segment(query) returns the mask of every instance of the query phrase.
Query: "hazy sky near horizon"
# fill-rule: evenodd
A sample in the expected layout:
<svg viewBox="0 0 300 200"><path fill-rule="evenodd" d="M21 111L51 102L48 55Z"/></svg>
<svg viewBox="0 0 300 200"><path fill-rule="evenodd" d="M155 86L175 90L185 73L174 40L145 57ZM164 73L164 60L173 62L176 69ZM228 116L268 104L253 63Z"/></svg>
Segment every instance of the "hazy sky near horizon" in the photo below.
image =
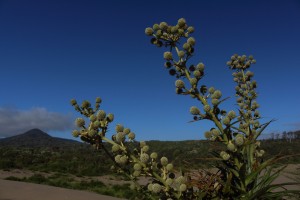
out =
<svg viewBox="0 0 300 200"><path fill-rule="evenodd" d="M81 102L84 98L93 101L99 95L102 99L101 108L116 115L113 125L120 123L137 134L137 140L175 140L202 139L204 131L211 128L212 124L205 121L194 123L186 123L193 118L189 113L189 108L200 103L188 97L175 95L175 78L170 76L164 67L163 52L167 49L159 49L151 45L148 38L144 33L145 28L163 20L170 24L176 24L179 18L184 17L196 30L193 36L197 41L193 63L203 62L206 66L206 76L201 80L203 84L220 89L224 95L232 98L223 105L225 109L236 108L234 104L234 85L230 71L225 64L233 53L253 55L258 63L252 67L258 86L260 109L264 121L277 119L264 133L287 131L300 129L300 108L299 104L300 94L300 1L294 0L283 1L233 0L223 1L219 0L203 1L141 1L43 0L0 0L0 138L21 133L33 128L39 128L54 136L70 138L74 120L79 116L70 105L69 100L74 98ZM109 134L114 134L114 126L111 126Z"/></svg>

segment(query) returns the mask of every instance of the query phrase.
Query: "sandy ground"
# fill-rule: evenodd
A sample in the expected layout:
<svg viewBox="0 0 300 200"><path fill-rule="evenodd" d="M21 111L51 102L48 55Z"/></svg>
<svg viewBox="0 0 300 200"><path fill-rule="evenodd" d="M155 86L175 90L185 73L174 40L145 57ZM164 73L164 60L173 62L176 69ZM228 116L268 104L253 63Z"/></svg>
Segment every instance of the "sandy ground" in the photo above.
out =
<svg viewBox="0 0 300 200"><path fill-rule="evenodd" d="M81 191L50 186L27 183L14 181L2 180L7 177L14 176L19 178L32 176L35 173L27 170L16 170L6 171L0 170L0 200L86 200L121 200L118 198L101 195L94 193L85 191ZM288 165L284 173L274 182L276 183L291 182L295 177L294 173L300 174L300 164L296 165ZM126 181L116 179L109 176L104 176L100 177L92 177L94 178L86 177L82 177L89 179L99 180L107 184L124 184ZM289 189L300 190L300 185L295 186L289 186ZM141 182L145 182L145 180L141 180Z"/></svg>

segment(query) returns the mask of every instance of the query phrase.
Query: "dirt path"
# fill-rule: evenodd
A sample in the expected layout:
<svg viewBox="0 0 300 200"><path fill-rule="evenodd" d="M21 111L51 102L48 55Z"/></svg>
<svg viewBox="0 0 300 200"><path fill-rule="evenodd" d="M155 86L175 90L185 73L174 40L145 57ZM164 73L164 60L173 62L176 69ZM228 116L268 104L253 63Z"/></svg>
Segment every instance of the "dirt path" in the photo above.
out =
<svg viewBox="0 0 300 200"><path fill-rule="evenodd" d="M118 198L101 195L85 191L80 191L62 188L50 186L27 183L14 181L2 180L0 178L0 200L83 200L87 199L88 200L121 200Z"/></svg>

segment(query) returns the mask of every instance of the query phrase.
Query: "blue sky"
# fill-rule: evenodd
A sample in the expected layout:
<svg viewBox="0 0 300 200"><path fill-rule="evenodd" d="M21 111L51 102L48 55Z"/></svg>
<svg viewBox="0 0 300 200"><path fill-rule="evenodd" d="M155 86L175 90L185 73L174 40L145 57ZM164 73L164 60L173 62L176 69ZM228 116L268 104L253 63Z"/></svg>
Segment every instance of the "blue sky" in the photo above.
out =
<svg viewBox="0 0 300 200"><path fill-rule="evenodd" d="M163 50L150 45L149 39L144 33L144 28L163 21L174 24L183 16L196 30L193 35L197 41L195 55L192 61L196 64L202 61L206 66L206 75L202 83L220 89L224 95L233 97L223 105L225 109L234 109L234 85L230 71L225 64L233 53L253 55L257 61L252 70L258 83L260 110L264 120L278 119L264 133L287 131L300 129L299 87L300 83L300 1L293 0L285 1L223 1L219 0L205 1L109 1L15 0L0 0L0 136L5 137L23 132L31 128L40 128L54 136L70 138L74 119L79 116L68 103L73 97L79 101L86 99L93 101L99 95L103 100L102 109L115 114L115 123L121 123L136 133L138 140L182 140L203 138L203 132L211 128L210 122L186 123L193 118L189 113L189 107L200 103L185 96L175 95L174 77L169 76L163 65ZM110 135L114 129L112 125Z"/></svg>

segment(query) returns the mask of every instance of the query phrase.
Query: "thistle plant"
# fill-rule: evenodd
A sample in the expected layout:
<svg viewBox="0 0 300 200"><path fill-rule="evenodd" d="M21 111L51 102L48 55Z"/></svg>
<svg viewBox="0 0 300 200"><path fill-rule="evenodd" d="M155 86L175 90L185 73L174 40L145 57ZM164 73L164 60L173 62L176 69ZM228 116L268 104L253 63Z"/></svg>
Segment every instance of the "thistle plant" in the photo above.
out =
<svg viewBox="0 0 300 200"><path fill-rule="evenodd" d="M73 136L79 137L84 141L93 145L98 149L105 151L114 164L117 171L123 173L132 180L132 188L141 191L145 198L152 199L266 199L274 198L279 199L300 191L282 190L274 190L295 183L277 184L272 184L284 167L274 171L274 165L278 157L263 161L264 151L261 147L258 138L266 128L273 120L264 123L260 123L261 117L257 100L257 84L254 79L254 74L250 69L257 61L251 56L234 54L227 63L228 68L232 71L233 80L236 84L235 91L236 102L238 106L235 110L226 110L222 107L222 103L229 98L224 98L220 90L201 84L205 69L205 65L201 62L197 64L188 64L189 60L194 56L196 40L191 36L194 31L194 27L187 25L186 20L182 18L174 26L161 22L145 29L145 34L151 37L150 42L157 47L165 47L169 50L164 52L165 66L171 76L175 76L175 90L178 95L187 95L198 101L199 105L190 107L190 112L193 116L193 121L209 120L215 125L204 133L205 138L222 146L222 150L216 149L212 153L216 160L216 166L219 170L215 173L204 173L198 181L186 174L178 172L171 162L165 157L159 157L156 152L151 152L149 146L144 142L135 142L135 134L129 129L120 124L116 125L114 134L109 137L107 135L109 125L114 119L114 114L106 114L105 110L100 110L101 99L97 97L94 109L89 102L84 100L80 107L75 100L70 100L73 107L90 121L87 125L85 119L81 118L75 119L79 130L73 130ZM141 176L149 177L150 182L146 185L139 185L137 178ZM208 187L198 186L204 181ZM111 144L110 151L104 143Z"/></svg>

